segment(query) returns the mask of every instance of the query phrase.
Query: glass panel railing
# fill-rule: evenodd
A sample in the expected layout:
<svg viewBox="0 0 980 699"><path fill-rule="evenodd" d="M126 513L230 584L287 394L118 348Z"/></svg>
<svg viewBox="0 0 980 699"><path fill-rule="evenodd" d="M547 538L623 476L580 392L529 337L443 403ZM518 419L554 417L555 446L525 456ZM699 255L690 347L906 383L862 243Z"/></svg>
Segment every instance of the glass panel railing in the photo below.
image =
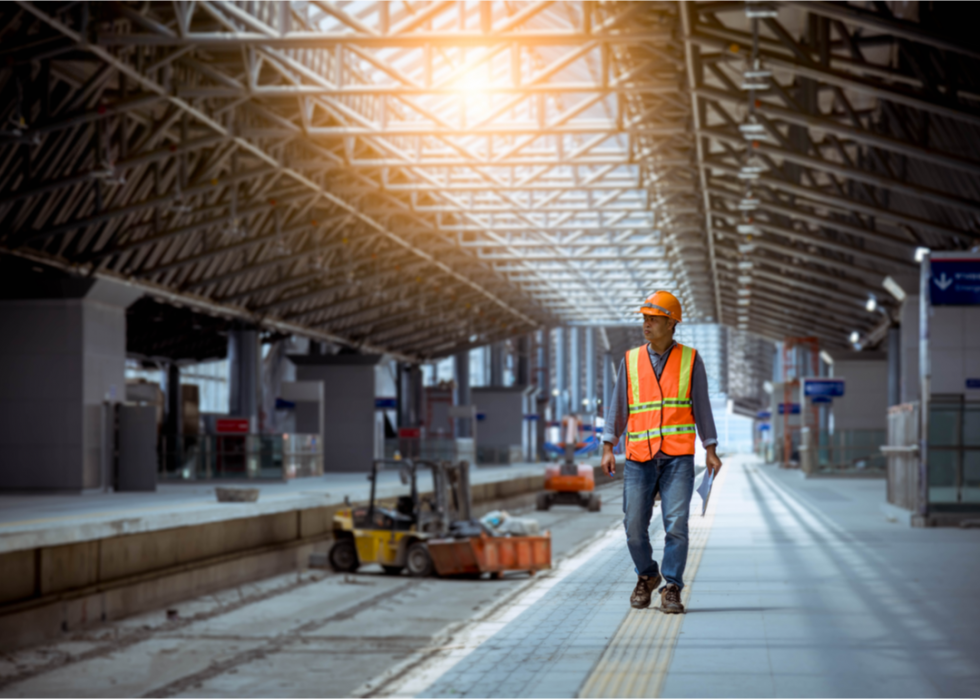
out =
<svg viewBox="0 0 980 699"><path fill-rule="evenodd" d="M963 405L962 438L963 447L980 447L980 403L968 403Z"/></svg>
<svg viewBox="0 0 980 699"><path fill-rule="evenodd" d="M318 435L304 434L284 434L283 439L283 466L286 478L318 476L323 475L323 462L322 441Z"/></svg>
<svg viewBox="0 0 980 699"><path fill-rule="evenodd" d="M949 511L964 509L972 511L980 508L980 403L964 401L955 397L941 397L930 406L928 460L929 503Z"/></svg>
<svg viewBox="0 0 980 699"><path fill-rule="evenodd" d="M821 432L817 452L818 469L822 471L849 472L884 472L886 468L886 459L880 449L887 442L887 430L854 429L852 430L835 430L834 433Z"/></svg>
<svg viewBox="0 0 980 699"><path fill-rule="evenodd" d="M934 447L959 446L961 439L961 425L962 409L960 405L935 405L930 408L929 433L929 444Z"/></svg>
<svg viewBox="0 0 980 699"><path fill-rule="evenodd" d="M928 472L929 490L929 502L938 504L953 503L958 501L957 473L958 469L959 455L956 450L947 450L931 449L929 456L929 468Z"/></svg>
<svg viewBox="0 0 980 699"><path fill-rule="evenodd" d="M159 443L159 480L281 480L297 477L323 475L322 442L317 435L291 434L277 435L249 434L245 435L213 435L173 437L162 436Z"/></svg>
<svg viewBox="0 0 980 699"><path fill-rule="evenodd" d="M963 477L961 489L961 502L968 503L980 503L980 449L970 449L963 452Z"/></svg>

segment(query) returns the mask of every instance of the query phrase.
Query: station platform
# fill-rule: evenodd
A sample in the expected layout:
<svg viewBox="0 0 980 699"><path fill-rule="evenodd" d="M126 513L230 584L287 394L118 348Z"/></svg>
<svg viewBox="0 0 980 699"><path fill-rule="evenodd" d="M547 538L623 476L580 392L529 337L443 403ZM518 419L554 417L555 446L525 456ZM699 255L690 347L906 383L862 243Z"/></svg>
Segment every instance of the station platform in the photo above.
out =
<svg viewBox="0 0 980 699"><path fill-rule="evenodd" d="M0 554L30 548L59 545L128 534L340 504L348 497L353 503L367 500L371 484L364 472L349 473L328 473L318 477L300 478L284 482L240 481L226 483L193 481L160 483L155 492L106 493L94 491L77 494L0 494ZM523 492L524 488L536 490L544 472L544 463L518 463L504 466L479 466L470 470L475 500L494 499L495 492L483 493L496 486L503 491ZM214 488L223 486L258 488L260 495L256 503L217 503ZM393 497L404 490L396 470L388 469L379 473L377 494L379 498ZM426 469L421 469L418 482L420 491L432 490L431 474ZM527 478L538 480L525 484Z"/></svg>
<svg viewBox="0 0 980 699"><path fill-rule="evenodd" d="M600 532L590 544L494 612L460 630L439 649L407 659L404 665L358 689L359 696L507 697L880 696L976 696L980 688L980 606L975 582L980 578L980 530L910 528L887 518L879 506L886 499L883 481L843 479L805 480L799 472L782 470L745 456L728 458L704 516L692 514L690 551L684 593L686 615L664 615L656 608L631 610L628 599L635 580L621 525ZM663 543L658 507L653 528L653 544ZM700 498L695 494L692 513L700 513Z"/></svg>

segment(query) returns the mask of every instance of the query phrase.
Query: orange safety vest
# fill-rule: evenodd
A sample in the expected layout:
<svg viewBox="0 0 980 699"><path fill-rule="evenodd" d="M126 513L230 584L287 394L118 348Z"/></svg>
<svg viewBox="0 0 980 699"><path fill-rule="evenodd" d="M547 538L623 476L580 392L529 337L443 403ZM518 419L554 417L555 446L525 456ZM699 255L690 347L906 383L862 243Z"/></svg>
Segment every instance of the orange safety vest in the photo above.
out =
<svg viewBox="0 0 980 699"><path fill-rule="evenodd" d="M691 395L691 378L696 352L693 348L677 344L669 352L668 359L658 380L646 345L629 350L625 355L629 390L628 402L629 406L626 455L629 460L642 462L651 460L661 450L669 456L691 455L695 453L696 426L693 414Z"/></svg>

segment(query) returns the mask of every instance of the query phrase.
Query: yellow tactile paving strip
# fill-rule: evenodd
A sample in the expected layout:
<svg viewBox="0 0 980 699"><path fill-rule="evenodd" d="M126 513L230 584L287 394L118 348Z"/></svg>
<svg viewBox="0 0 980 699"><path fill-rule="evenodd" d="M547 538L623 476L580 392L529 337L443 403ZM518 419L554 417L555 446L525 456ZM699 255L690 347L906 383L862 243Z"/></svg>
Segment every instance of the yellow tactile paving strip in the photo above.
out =
<svg viewBox="0 0 980 699"><path fill-rule="evenodd" d="M659 697L661 692L685 615L675 614L662 614L656 606L649 609L630 611L579 692L578 697ZM689 530L690 541L687 567L685 573L688 582L682 592L682 602L687 605L698 568L708 540L713 522L715 507L724 484L727 469L723 467L714 483L706 514L703 518L692 512ZM695 497L692 510L699 504L699 498ZM654 603L658 603L658 596L654 595Z"/></svg>

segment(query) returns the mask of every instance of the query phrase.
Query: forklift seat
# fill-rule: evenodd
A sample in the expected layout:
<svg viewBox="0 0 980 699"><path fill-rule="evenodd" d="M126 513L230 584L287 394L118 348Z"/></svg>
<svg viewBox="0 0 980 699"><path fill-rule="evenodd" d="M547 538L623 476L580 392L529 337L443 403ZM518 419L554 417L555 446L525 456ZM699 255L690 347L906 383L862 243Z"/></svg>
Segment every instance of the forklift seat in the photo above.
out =
<svg viewBox="0 0 980 699"><path fill-rule="evenodd" d="M398 497L395 510L400 514L414 518L414 505L412 497L403 495Z"/></svg>

